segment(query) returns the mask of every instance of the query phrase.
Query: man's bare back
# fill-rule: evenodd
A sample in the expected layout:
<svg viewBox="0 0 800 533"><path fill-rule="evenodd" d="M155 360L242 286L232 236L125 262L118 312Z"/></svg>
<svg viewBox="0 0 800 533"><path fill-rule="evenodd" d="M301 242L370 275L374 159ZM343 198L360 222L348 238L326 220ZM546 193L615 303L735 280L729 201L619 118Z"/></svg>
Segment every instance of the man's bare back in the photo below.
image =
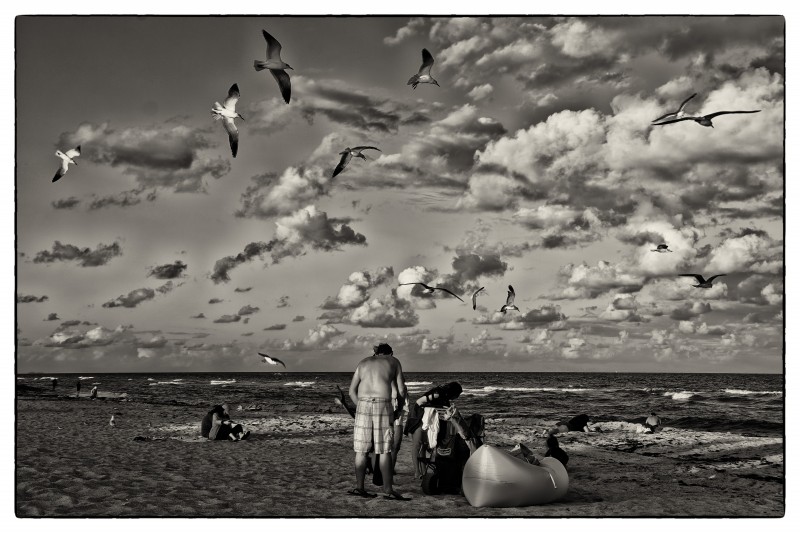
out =
<svg viewBox="0 0 800 533"><path fill-rule="evenodd" d="M398 360L391 355L375 355L362 360L355 371L349 392L351 399L357 404L359 398L378 398L393 399L399 395L398 391L403 391L405 386L401 366Z"/></svg>

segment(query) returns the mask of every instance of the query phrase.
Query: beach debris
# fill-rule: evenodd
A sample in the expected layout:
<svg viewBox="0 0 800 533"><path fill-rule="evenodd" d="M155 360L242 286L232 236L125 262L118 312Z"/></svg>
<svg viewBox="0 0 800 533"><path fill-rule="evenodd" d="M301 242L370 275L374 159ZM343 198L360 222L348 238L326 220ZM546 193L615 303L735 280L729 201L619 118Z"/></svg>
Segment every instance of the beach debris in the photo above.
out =
<svg viewBox="0 0 800 533"><path fill-rule="evenodd" d="M254 67L256 71L268 69L277 82L283 98L287 104L290 102L291 90L290 76L286 73L286 69L294 69L280 58L282 46L274 37L264 30L261 31L267 43L267 52L266 50L267 61L254 60Z"/></svg>
<svg viewBox="0 0 800 533"><path fill-rule="evenodd" d="M331 177L335 177L343 171L353 157L355 157L367 160L366 156L362 155L362 151L368 149L373 149L381 151L379 148L371 146L357 146L352 149L348 147L343 151L339 153L342 156Z"/></svg>
<svg viewBox="0 0 800 533"><path fill-rule="evenodd" d="M263 362L272 365L276 365L280 364L284 366L284 368L286 367L285 363L279 359L260 352L257 354L265 359L263 359Z"/></svg>
<svg viewBox="0 0 800 533"><path fill-rule="evenodd" d="M423 287L423 294L432 294L436 290L440 290L448 293L452 295L458 299L463 302L463 299L451 291L445 288L441 287L431 287L424 283L420 282L413 282L409 283L401 283L400 286L407 285L419 285Z"/></svg>
<svg viewBox="0 0 800 533"><path fill-rule="evenodd" d="M236 157L238 150L239 133L235 121L236 117L244 120L243 116L236 112L235 108L240 96L238 84L234 83L230 88L227 97L221 106L217 101L211 111L214 120L222 120L224 127L228 134L231 151L234 158Z"/></svg>
<svg viewBox="0 0 800 533"><path fill-rule="evenodd" d="M422 64L417 74L411 77L407 83L407 85L412 85L412 89L416 89L417 85L421 83L433 84L439 86L438 82L434 79L432 77L430 73L432 67L434 63L434 59L430 52L426 49L422 49Z"/></svg>

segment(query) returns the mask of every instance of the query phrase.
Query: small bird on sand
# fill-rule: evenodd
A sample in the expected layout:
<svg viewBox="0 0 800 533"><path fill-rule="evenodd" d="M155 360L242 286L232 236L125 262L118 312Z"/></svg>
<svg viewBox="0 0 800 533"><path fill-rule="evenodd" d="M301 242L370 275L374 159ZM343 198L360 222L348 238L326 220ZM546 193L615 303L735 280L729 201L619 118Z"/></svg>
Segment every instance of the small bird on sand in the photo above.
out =
<svg viewBox="0 0 800 533"><path fill-rule="evenodd" d="M454 293L447 289L442 287L431 287L421 282L414 282L412 283L402 283L399 285L420 285L424 288L423 293L427 294L431 294L436 290L440 290L448 293L454 296L463 302L463 299Z"/></svg>
<svg viewBox="0 0 800 533"><path fill-rule="evenodd" d="M109 424L112 428L116 426L115 418L112 414Z"/></svg>
<svg viewBox="0 0 800 533"><path fill-rule="evenodd" d="M652 122L657 122L670 117L680 118L685 116L684 108L689 101L697 95L696 92L689 97L684 100L679 107L680 108L676 111L668 113L658 118L653 120Z"/></svg>
<svg viewBox="0 0 800 533"><path fill-rule="evenodd" d="M484 287L481 287L473 293L472 298L473 310L476 310L477 304L477 294L484 290Z"/></svg>
<svg viewBox="0 0 800 533"><path fill-rule="evenodd" d="M235 123L236 117L245 120L243 116L235 111L236 104L240 98L240 94L238 84L233 84L229 90L228 95L221 106L218 101L214 103L214 107L211 111L214 120L222 120L225 128L228 134L232 155L235 159L238 151L238 147L239 133Z"/></svg>
<svg viewBox="0 0 800 533"><path fill-rule="evenodd" d="M262 30L263 35L267 43L267 61L254 60L254 67L257 72L268 68L277 82L283 98L287 104L290 102L291 90L291 84L289 75L284 71L287 69L295 70L280 58L281 48L281 44L272 36L264 30Z"/></svg>
<svg viewBox="0 0 800 533"><path fill-rule="evenodd" d="M514 305L515 293L513 287L509 284L508 289L506 304L502 306L499 311L505 314L507 310L514 310L519 311L518 307Z"/></svg>
<svg viewBox="0 0 800 533"><path fill-rule="evenodd" d="M56 182L68 172L68 167L70 163L77 165L77 163L74 158L81 155L81 148L79 144L76 148L69 150L65 153L58 150L54 154L61 159L61 165L52 179L52 182Z"/></svg>
<svg viewBox="0 0 800 533"><path fill-rule="evenodd" d="M353 157L355 157L367 160L366 156L362 154L362 151L368 149L373 149L381 151L379 148L371 146L359 146L352 148L348 148L338 154L342 156L338 164L333 173L332 177L335 177L343 171Z"/></svg>
<svg viewBox="0 0 800 533"><path fill-rule="evenodd" d="M264 354L259 352L258 354L262 357L264 358L262 362L267 363L272 365L276 365L280 364L284 366L284 368L286 367L285 363L277 358L269 356L270 355Z"/></svg>
<svg viewBox="0 0 800 533"><path fill-rule="evenodd" d="M705 280L702 275L698 274L680 274L680 276L689 277L693 277L697 280L698 284L692 286L698 288L712 288L712 283L714 279L721 276L725 276L727 274L722 274L713 276Z"/></svg>
<svg viewBox="0 0 800 533"><path fill-rule="evenodd" d="M434 84L439 87L438 82L434 79L432 77L430 73L434 61L433 57L427 49L422 49L422 64L418 73L411 77L407 83L407 85L412 85L412 89L416 89L417 85L423 83Z"/></svg>
<svg viewBox="0 0 800 533"><path fill-rule="evenodd" d="M651 251L661 253L673 252L669 249L667 244L658 244L656 249L652 249Z"/></svg>
<svg viewBox="0 0 800 533"><path fill-rule="evenodd" d="M707 127L712 127L713 129L712 119L720 115L729 114L744 114L761 112L759 110L755 110L751 111L722 111L702 116L689 116L652 124L653 126L664 125L687 120L692 120L701 125Z"/></svg>

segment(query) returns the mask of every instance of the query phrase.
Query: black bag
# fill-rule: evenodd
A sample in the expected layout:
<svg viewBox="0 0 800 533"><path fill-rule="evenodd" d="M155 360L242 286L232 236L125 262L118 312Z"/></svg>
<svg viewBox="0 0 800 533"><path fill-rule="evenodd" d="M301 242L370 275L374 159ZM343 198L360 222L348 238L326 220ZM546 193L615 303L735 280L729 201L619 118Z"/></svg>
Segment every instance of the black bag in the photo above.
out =
<svg viewBox="0 0 800 533"><path fill-rule="evenodd" d="M470 455L469 448L464 441L458 434L453 425L449 423L440 424L438 440L439 443L435 450L433 462L428 465L432 471L427 471L422 480L422 489L424 493L429 495L438 494L461 494L463 469Z"/></svg>

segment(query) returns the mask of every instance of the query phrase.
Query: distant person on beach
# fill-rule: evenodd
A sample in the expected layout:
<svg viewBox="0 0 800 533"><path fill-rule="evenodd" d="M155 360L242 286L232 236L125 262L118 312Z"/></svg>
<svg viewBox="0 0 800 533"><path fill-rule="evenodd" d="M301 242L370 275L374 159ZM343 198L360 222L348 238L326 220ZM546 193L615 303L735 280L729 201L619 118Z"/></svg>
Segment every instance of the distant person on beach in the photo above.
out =
<svg viewBox="0 0 800 533"><path fill-rule="evenodd" d="M52 389L54 392L58 384L58 382L57 378L53 378L51 381L52 387Z"/></svg>
<svg viewBox="0 0 800 533"><path fill-rule="evenodd" d="M582 431L587 433L593 430L588 426L592 423L590 417L586 414L580 414L565 422L560 422L551 429L543 431L542 436L551 436L560 433L564 433L572 431Z"/></svg>
<svg viewBox="0 0 800 533"><path fill-rule="evenodd" d="M399 396L404 395L406 390L401 363L394 357L392 347L385 343L381 343L373 349L373 355L362 360L358 365L354 373L349 390L349 395L356 407L354 435L355 469L357 486L348 493L365 498L373 498L378 495L369 493L364 489L367 455L372 450L379 455L379 464L383 479L384 498L403 501L410 500L393 489L392 452L394 441L394 431L395 413L392 402Z"/></svg>
<svg viewBox="0 0 800 533"><path fill-rule="evenodd" d="M442 408L450 407L450 401L458 398L463 390L459 382L451 382L431 389L409 406L409 411L403 434L412 435L411 455L415 478L422 478L422 466L420 459L423 449L422 432L422 421L425 407Z"/></svg>
<svg viewBox="0 0 800 533"><path fill-rule="evenodd" d="M561 449L558 441L555 435L550 435L547 440L547 452L545 453L545 457L553 457L561 462L565 467L569 459L568 454L562 449Z"/></svg>
<svg viewBox="0 0 800 533"><path fill-rule="evenodd" d="M228 440L235 441L248 439L251 431L245 431L241 424L235 424L230 420L227 403L220 405L215 405L205 416L201 424L201 435L211 440Z"/></svg>
<svg viewBox="0 0 800 533"><path fill-rule="evenodd" d="M660 431L661 427L661 419L657 416L655 412L651 412L649 417L646 420L644 425L653 433Z"/></svg>
<svg viewBox="0 0 800 533"><path fill-rule="evenodd" d="M76 389L77 391L76 396L78 396L80 395L81 387L81 382L79 378L78 381L76 383Z"/></svg>
<svg viewBox="0 0 800 533"><path fill-rule="evenodd" d="M91 390L90 395L90 399L96 399L97 397L97 386L94 386Z"/></svg>

